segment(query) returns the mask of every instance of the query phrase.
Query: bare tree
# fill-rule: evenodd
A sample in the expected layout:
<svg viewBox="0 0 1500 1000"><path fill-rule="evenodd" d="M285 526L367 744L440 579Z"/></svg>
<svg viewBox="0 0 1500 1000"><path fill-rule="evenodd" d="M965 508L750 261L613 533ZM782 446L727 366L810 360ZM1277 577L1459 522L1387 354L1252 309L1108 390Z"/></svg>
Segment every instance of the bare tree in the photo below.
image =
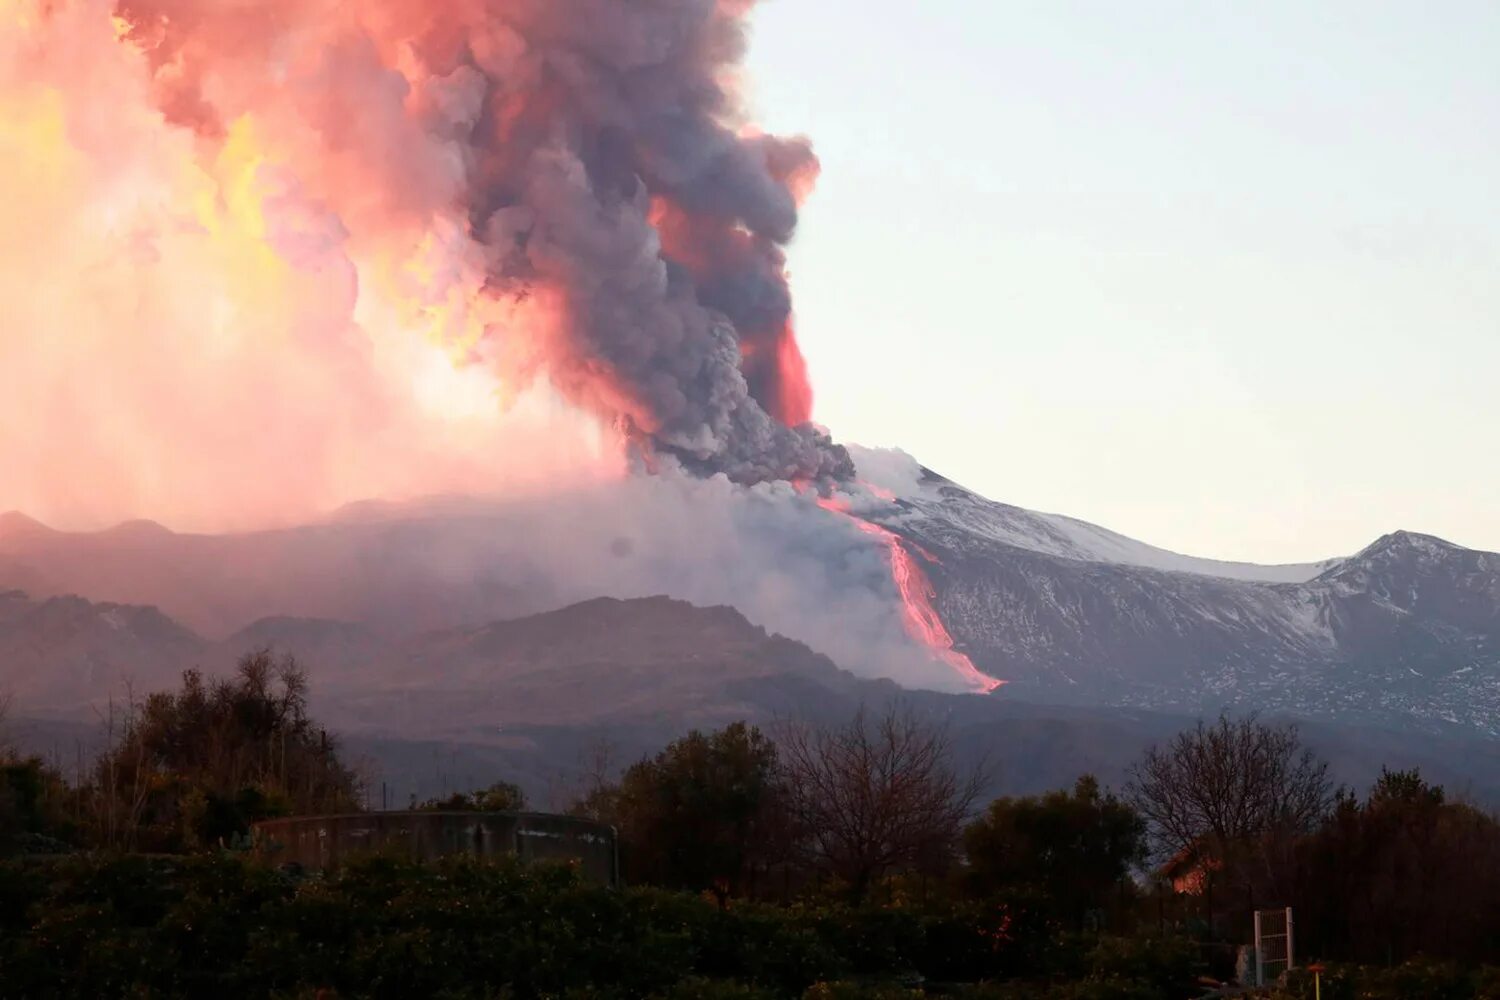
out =
<svg viewBox="0 0 1500 1000"><path fill-rule="evenodd" d="M552 810L605 822L611 821L618 770L616 760L618 749L607 737L599 736L579 751L577 765L569 772L559 773L549 783L548 799Z"/></svg>
<svg viewBox="0 0 1500 1000"><path fill-rule="evenodd" d="M1223 713L1212 726L1200 720L1195 728L1178 734L1166 747L1152 746L1131 769L1126 792L1133 805L1146 819L1156 851L1164 857L1189 848L1218 855L1271 834L1310 832L1331 807L1335 792L1327 774L1328 765L1302 746L1295 725L1276 726L1260 723L1255 713L1236 720Z"/></svg>
<svg viewBox="0 0 1500 1000"><path fill-rule="evenodd" d="M141 706L135 695L133 685L127 680L125 705L118 713L114 697L109 698L106 713L102 714L105 749L94 765L93 785L79 798L87 801L92 839L101 846L112 849L135 849L141 823L150 795L150 783L138 780L126 781L125 774L138 775L144 771L146 760L144 744L137 743L132 754L127 756L123 748L124 736L138 723Z"/></svg>
<svg viewBox="0 0 1500 1000"><path fill-rule="evenodd" d="M781 777L801 856L811 868L841 880L854 900L861 900L878 880L889 873L945 864L954 855L961 828L986 781L982 764L965 773L957 768L948 726L925 719L909 708L893 703L873 719L862 707L848 723L826 728L804 723L783 723L778 734Z"/></svg>
<svg viewBox="0 0 1500 1000"><path fill-rule="evenodd" d="M102 844L127 848L176 849L182 846L204 846L242 834L253 820L282 812L328 812L356 808L361 796L356 774L341 761L337 740L306 715L306 674L292 658L278 659L263 649L241 659L234 678L208 681L197 670L186 671L180 689L153 693L140 702L132 693L122 718L111 701L106 746L92 769L96 838Z"/></svg>

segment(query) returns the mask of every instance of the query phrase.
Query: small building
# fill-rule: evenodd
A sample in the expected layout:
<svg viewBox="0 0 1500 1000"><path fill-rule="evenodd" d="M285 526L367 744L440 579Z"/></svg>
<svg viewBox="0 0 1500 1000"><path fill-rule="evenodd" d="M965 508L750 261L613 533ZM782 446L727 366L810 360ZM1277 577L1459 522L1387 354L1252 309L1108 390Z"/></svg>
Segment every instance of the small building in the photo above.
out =
<svg viewBox="0 0 1500 1000"><path fill-rule="evenodd" d="M255 854L274 864L294 864L311 871L330 870L351 857L374 853L395 853L421 862L458 854L482 858L514 857L524 861L557 861L577 863L585 879L609 885L618 883L618 858L615 831L608 825L577 817L523 812L389 811L339 815L292 817L263 821L252 826Z"/></svg>

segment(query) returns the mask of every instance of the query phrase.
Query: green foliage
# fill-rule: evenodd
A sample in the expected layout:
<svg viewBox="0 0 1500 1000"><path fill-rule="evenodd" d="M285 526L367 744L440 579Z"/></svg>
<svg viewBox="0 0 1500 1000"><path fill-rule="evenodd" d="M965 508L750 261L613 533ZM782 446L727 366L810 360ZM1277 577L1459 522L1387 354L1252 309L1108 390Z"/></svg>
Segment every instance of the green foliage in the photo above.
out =
<svg viewBox="0 0 1500 1000"><path fill-rule="evenodd" d="M944 910L925 912L922 917L921 952L914 964L923 976L933 981L957 982L1037 976L1045 973L1059 960L1056 929L1041 902L1017 896L1003 901L962 902Z"/></svg>
<svg viewBox="0 0 1500 1000"><path fill-rule="evenodd" d="M1429 1000L1500 1000L1500 968L1488 966L1478 968L1461 966L1455 963L1418 959L1392 967L1331 965L1321 975L1321 996L1326 1000L1407 1000L1412 997ZM1314 1000L1314 975L1304 969L1291 972L1285 987L1273 994L1274 1000Z"/></svg>
<svg viewBox="0 0 1500 1000"><path fill-rule="evenodd" d="M1297 843L1282 881L1293 885L1289 900L1297 909L1299 935L1308 953L1374 964L1396 964L1419 955L1470 963L1494 960L1500 935L1500 821L1466 803L1449 801L1442 788L1428 784L1417 771L1384 773L1363 804L1346 795L1319 831Z"/></svg>
<svg viewBox="0 0 1500 1000"><path fill-rule="evenodd" d="M230 854L181 857L86 856L0 867L0 996L225 995L304 995L325 988L342 997L723 997L799 997L816 983L898 983L1045 973L1028 963L1049 950L1023 936L1052 937L1051 926L993 906L898 912L858 907L778 908L743 903L724 910L700 897L654 889L613 890L583 882L571 869L456 859L431 867L375 856L326 877L297 879Z"/></svg>
<svg viewBox="0 0 1500 1000"><path fill-rule="evenodd" d="M744 904L730 909L706 907L701 899L658 891L642 897L651 901L650 918L690 930L695 969L699 974L724 979L738 979L755 983L783 995L796 995L817 979L841 974L848 963L830 943L822 925L826 917L820 913L809 914Z"/></svg>
<svg viewBox="0 0 1500 1000"><path fill-rule="evenodd" d="M425 811L460 811L465 812L524 811L528 806L523 790L516 784L501 781L471 793L456 793L446 798L432 798L421 804L418 809Z"/></svg>
<svg viewBox="0 0 1500 1000"><path fill-rule="evenodd" d="M1039 983L1033 982L1015 982L987 984L967 989L956 995L964 1000L1171 1000L1184 994L1164 990L1149 984L1113 977L1090 977L1083 980Z"/></svg>
<svg viewBox="0 0 1500 1000"><path fill-rule="evenodd" d="M1132 807L1100 789L1097 780L1087 774L1079 779L1071 793L1056 791L1041 796L998 799L963 832L968 865L965 878L971 892L983 896L1025 890L1045 895L1059 917L1081 928L1087 911L1103 909L1145 851L1145 822Z"/></svg>
<svg viewBox="0 0 1500 1000"><path fill-rule="evenodd" d="M338 756L336 741L306 715L306 677L293 660L275 660L267 652L245 656L232 680L208 681L197 670L185 673L180 691L154 693L127 715L120 736L97 763L90 789L93 840L106 847L168 851L210 847L242 838L254 821L286 814L347 811L357 807L357 781Z"/></svg>
<svg viewBox="0 0 1500 1000"><path fill-rule="evenodd" d="M649 1000L772 1000L776 995L755 987L726 981L691 977L681 981L667 990L653 995Z"/></svg>
<svg viewBox="0 0 1500 1000"><path fill-rule="evenodd" d="M961 991L958 995L969 1000L1037 1000L1057 998L1064 1000L1172 1000L1199 994L1194 984L1203 966L1194 943L1178 938L1139 938L1105 937L1093 940L1079 937L1062 942L1051 966L1052 979L1027 978L987 983Z"/></svg>
<svg viewBox="0 0 1500 1000"><path fill-rule="evenodd" d="M1205 969L1198 947L1192 942L1178 937L1103 937L1088 954L1089 977L1098 980L1130 981L1170 990L1180 990L1190 986Z"/></svg>
<svg viewBox="0 0 1500 1000"><path fill-rule="evenodd" d="M74 794L59 774L37 757L17 758L0 754L0 856L12 853L54 853L68 850L67 843L76 837L76 825L67 814Z"/></svg>
<svg viewBox="0 0 1500 1000"><path fill-rule="evenodd" d="M919 1000L925 995L923 991L893 984L873 983L855 980L817 983L803 993L803 1000Z"/></svg>
<svg viewBox="0 0 1500 1000"><path fill-rule="evenodd" d="M1443 787L1431 785L1422 778L1419 769L1392 771L1384 767L1368 798L1372 806L1441 806L1446 798Z"/></svg>
<svg viewBox="0 0 1500 1000"><path fill-rule="evenodd" d="M849 872L885 873L850 893L831 854L804 870L831 876L784 908L747 902L770 863L789 876L808 813L789 806L788 770L771 740L742 723L712 734L692 733L592 794L585 807L621 828L628 874L655 886L613 890L582 882L572 869L453 859L431 867L377 855L325 876L296 879L211 847L234 845L255 818L353 807L356 788L331 739L307 719L301 671L263 656L248 658L234 681L210 684L191 672L180 691L152 696L130 719L81 791L39 761L0 757L0 855L59 845L57 838L201 853L179 857L84 855L0 862L0 996L199 996L531 998L903 998L924 983L929 993L989 1000L1174 1000L1192 995L1205 952L1182 939L1100 937L1058 932L1127 895L1125 873L1143 854L1141 815L1085 777L1069 792L997 800L963 832L969 865L959 879L916 878L941 851L903 855ZM1345 793L1316 828L1280 822L1238 839L1246 849L1221 868L1226 897L1291 903L1297 911L1299 951L1382 964L1388 969L1335 965L1323 980L1328 998L1500 1000L1500 970L1472 967L1493 958L1500 928L1500 821L1432 786L1415 771L1385 771L1364 801ZM808 776L833 761L841 803L926 773L932 794L903 809L868 809L880 822L850 825L855 833L914 816L924 843L950 845L967 787L947 765L942 736L892 716L884 744L859 727L798 743ZM1306 765L1307 808L1321 801L1326 784L1286 732L1221 722L1175 748L1226 745L1221 764L1258 745L1293 769ZM432 809L513 810L526 805L518 787L502 783L423 806ZM857 750L878 745L912 748L917 765L872 775ZM1311 997L1310 978L1298 971L1283 999Z"/></svg>
<svg viewBox="0 0 1500 1000"><path fill-rule="evenodd" d="M694 731L667 746L662 752L629 768L617 787L596 791L588 806L618 828L626 871L631 880L693 891L711 890L721 902L743 893L756 867L774 853L782 838L776 778L776 746L757 729L739 722L710 735Z"/></svg>

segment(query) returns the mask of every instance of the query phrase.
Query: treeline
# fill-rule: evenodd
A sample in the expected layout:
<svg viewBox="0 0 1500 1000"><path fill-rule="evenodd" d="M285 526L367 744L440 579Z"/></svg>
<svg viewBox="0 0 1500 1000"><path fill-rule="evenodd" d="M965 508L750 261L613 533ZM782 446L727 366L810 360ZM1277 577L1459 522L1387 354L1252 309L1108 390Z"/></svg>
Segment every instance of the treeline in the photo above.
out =
<svg viewBox="0 0 1500 1000"><path fill-rule="evenodd" d="M26 996L162 992L339 990L339 995L820 996L911 995L912 983L968 983L971 996L1190 997L1199 978L1229 979L1255 909L1294 906L1299 958L1337 962L1326 996L1383 996L1390 983L1443 982L1442 997L1488 997L1500 934L1500 822L1411 771L1389 771L1364 795L1336 787L1292 727L1223 716L1145 752L1118 793L1085 774L1069 790L986 801L986 766L962 761L942 720L895 703L830 725L788 721L764 731L744 723L687 735L617 774L602 767L570 809L616 826L627 890L587 887L569 873L453 862L434 869L378 858L323 879L270 870L244 854L250 823L278 815L358 810L362 789L331 736L307 716L305 674L292 662L257 653L225 681L188 673L178 691L156 694L122 713L104 751L70 781L40 760L0 752L0 853L32 857L0 866L0 994ZM522 790L503 782L422 805L423 809L523 809ZM77 989L46 990L45 970L62 968ZM644 964L639 974L617 968L627 955ZM1305 995L1303 979L1293 976L1286 995Z"/></svg>
<svg viewBox="0 0 1500 1000"><path fill-rule="evenodd" d="M1295 908L1305 953L1352 962L1390 964L1421 956L1464 963L1500 962L1500 825L1494 816L1467 802L1449 800L1443 788L1426 783L1416 771L1386 772L1364 799L1343 792L1312 833L1289 842L1272 839L1252 854L1262 871L1245 871L1244 879L1264 899L1284 900Z"/></svg>
<svg viewBox="0 0 1500 1000"><path fill-rule="evenodd" d="M1291 906L1295 911L1298 952L1302 957L1391 965L1421 956L1469 964L1500 961L1500 820L1477 804L1455 799L1413 770L1385 770L1366 795L1332 785L1325 764L1299 743L1294 728L1262 725L1252 718L1200 724L1163 747L1153 747L1133 769L1127 798L1146 821L1156 858L1174 861L1171 871L1191 889L1187 912L1224 938L1249 941L1248 917L1256 908Z"/></svg>
<svg viewBox="0 0 1500 1000"><path fill-rule="evenodd" d="M773 739L744 724L687 736L593 791L578 809L618 827L625 872L635 882L710 894L723 906L737 897L779 901L824 897L845 902L1024 899L1062 930L1187 934L1199 941L1222 943L1215 971L1228 973L1234 946L1250 942L1255 909L1294 907L1298 953L1304 959L1392 965L1420 957L1472 965L1500 960L1500 824L1494 815L1425 781L1418 771L1386 771L1365 795L1332 784L1327 765L1301 744L1294 726L1224 716L1148 750L1130 769L1131 780L1119 796L1085 774L1071 790L995 800L976 810L984 774L959 770L942 724L896 708L834 727L783 726Z"/></svg>
<svg viewBox="0 0 1500 1000"><path fill-rule="evenodd" d="M709 894L722 906L743 898L777 901L817 898L852 904L926 898L988 899L1007 894L1035 899L1053 918L1080 929L1092 913L1135 898L1131 871L1145 858L1146 826L1137 812L1085 775L1072 790L1034 798L1003 798L977 808L987 778L984 765L961 768L945 725L894 703L877 714L861 710L845 723L825 726L787 722L773 736L740 722L713 733L693 732L625 770L618 782L600 782L573 807L575 812L616 826L625 876L635 883Z"/></svg>

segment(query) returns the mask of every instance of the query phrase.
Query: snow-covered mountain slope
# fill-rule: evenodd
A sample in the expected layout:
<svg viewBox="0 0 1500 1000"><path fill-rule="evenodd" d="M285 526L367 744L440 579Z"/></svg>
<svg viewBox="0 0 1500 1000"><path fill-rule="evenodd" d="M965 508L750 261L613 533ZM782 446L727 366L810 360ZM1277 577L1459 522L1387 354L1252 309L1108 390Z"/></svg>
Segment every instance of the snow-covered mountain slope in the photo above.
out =
<svg viewBox="0 0 1500 1000"><path fill-rule="evenodd" d="M900 495L905 509L900 516L883 522L896 530L908 522L923 533L951 538L976 537L1042 554L1083 561L1134 566L1170 572L1182 572L1239 580L1278 583L1298 583L1308 581L1339 561L1335 559L1314 563L1271 565L1231 562L1188 556L1147 544L1087 522L1062 515L1043 513L989 500L926 470L914 488Z"/></svg>
<svg viewBox="0 0 1500 1000"><path fill-rule="evenodd" d="M1122 704L1199 711L1234 705L1410 726L1459 727L1500 735L1500 557L1403 531L1388 535L1352 557L1298 569L1243 567L1173 556L1088 525L990 502L928 472L918 487L862 513L914 542L932 559L926 570L937 592L936 606L961 649L984 671L1011 682L1010 693L1094 704Z"/></svg>

